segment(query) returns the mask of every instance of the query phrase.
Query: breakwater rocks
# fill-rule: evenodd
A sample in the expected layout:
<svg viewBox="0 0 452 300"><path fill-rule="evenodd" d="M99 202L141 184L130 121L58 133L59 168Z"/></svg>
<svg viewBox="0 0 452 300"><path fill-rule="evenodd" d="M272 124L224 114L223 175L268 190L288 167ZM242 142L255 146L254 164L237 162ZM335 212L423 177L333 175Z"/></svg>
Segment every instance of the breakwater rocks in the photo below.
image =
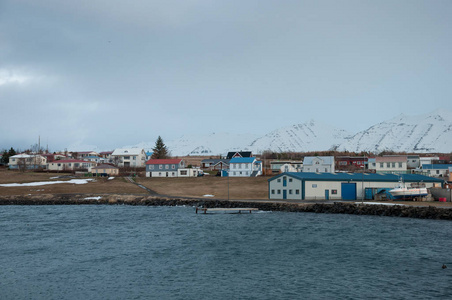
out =
<svg viewBox="0 0 452 300"><path fill-rule="evenodd" d="M48 195L4 196L0 196L0 205L131 205L154 206L187 206L213 208L240 208L251 207L266 211L301 212L343 214L386 216L431 219L452 220L452 209L444 208L438 208L431 206L374 205L371 205L342 202L314 204L304 203L300 204L296 203L291 203L263 201L221 200L207 199L180 198L138 195L97 195L75 194L46 194Z"/></svg>

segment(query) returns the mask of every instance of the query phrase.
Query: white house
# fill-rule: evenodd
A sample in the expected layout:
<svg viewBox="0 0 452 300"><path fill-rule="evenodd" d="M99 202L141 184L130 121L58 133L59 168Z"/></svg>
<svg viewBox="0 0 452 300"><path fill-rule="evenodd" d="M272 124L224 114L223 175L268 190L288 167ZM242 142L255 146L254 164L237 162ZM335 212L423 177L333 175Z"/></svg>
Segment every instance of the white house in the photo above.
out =
<svg viewBox="0 0 452 300"><path fill-rule="evenodd" d="M47 158L44 156L36 154L20 154L9 157L9 164L8 162L9 169L36 169L45 168L46 166Z"/></svg>
<svg viewBox="0 0 452 300"><path fill-rule="evenodd" d="M235 157L230 160L229 171L229 176L234 177L254 177L262 175L263 166L261 161L257 161L255 157Z"/></svg>
<svg viewBox="0 0 452 300"><path fill-rule="evenodd" d="M115 164L119 167L145 167L146 161L146 153L144 149L136 148L129 148L125 149L115 149L111 155L112 160L114 164Z"/></svg>
<svg viewBox="0 0 452 300"><path fill-rule="evenodd" d="M182 169L178 169L177 177L197 177L204 173L202 171L200 168L184 168Z"/></svg>
<svg viewBox="0 0 452 300"><path fill-rule="evenodd" d="M435 157L420 157L420 165L422 169L422 165L427 164L433 164L435 160L436 161L438 161L441 159L437 156L433 156Z"/></svg>
<svg viewBox="0 0 452 300"><path fill-rule="evenodd" d="M308 156L304 158L303 163L303 172L329 173L334 173L335 171L335 163L334 156Z"/></svg>
<svg viewBox="0 0 452 300"><path fill-rule="evenodd" d="M422 166L422 172L428 176L437 177L449 177L449 171L452 166L451 164L425 164L423 165Z"/></svg>
<svg viewBox="0 0 452 300"><path fill-rule="evenodd" d="M387 173L400 174L407 173L407 156L384 156L382 157L376 157L375 160L375 171L378 173Z"/></svg>
<svg viewBox="0 0 452 300"><path fill-rule="evenodd" d="M98 165L94 162L72 159L68 159L70 160L58 160L51 162L47 163L47 169L51 171L71 171L82 170L86 170L91 173L92 168Z"/></svg>
<svg viewBox="0 0 452 300"><path fill-rule="evenodd" d="M283 164L280 168L280 173L289 172L302 172L303 168L303 163L301 162L291 162L289 163Z"/></svg>
<svg viewBox="0 0 452 300"><path fill-rule="evenodd" d="M302 161L271 161L270 163L270 167L273 174L278 174L284 172L300 172L302 171L303 163Z"/></svg>

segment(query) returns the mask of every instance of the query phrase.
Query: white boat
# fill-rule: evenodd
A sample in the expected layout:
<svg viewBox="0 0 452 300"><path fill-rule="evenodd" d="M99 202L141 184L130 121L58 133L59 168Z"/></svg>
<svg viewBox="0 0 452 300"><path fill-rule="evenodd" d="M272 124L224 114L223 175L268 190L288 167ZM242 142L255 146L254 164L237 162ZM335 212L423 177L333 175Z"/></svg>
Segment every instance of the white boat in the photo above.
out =
<svg viewBox="0 0 452 300"><path fill-rule="evenodd" d="M389 192L395 199L404 198L422 197L428 195L428 191L424 184L423 183L417 184L411 184L411 187L407 187L407 186L403 181L399 181L399 185L389 191Z"/></svg>

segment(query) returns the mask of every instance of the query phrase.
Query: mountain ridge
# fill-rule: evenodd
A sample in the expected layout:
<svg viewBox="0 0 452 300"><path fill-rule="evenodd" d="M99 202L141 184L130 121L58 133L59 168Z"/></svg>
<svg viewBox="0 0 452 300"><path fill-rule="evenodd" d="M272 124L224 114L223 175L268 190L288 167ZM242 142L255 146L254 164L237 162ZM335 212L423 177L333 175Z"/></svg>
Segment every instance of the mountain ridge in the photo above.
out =
<svg viewBox="0 0 452 300"><path fill-rule="evenodd" d="M276 129L264 135L248 134L213 133L205 135L186 135L166 143L173 156L199 155L203 156L224 155L229 151L252 151L257 154L267 150L275 152L301 152L334 150L356 152L364 151L378 153L385 151L408 152L420 153L437 152L447 153L452 151L452 112L445 110L437 110L430 113L414 116L402 114L371 126L365 130L353 134L343 129L314 120L310 120L306 122ZM141 143L135 146L147 149L153 148L154 144L146 143Z"/></svg>

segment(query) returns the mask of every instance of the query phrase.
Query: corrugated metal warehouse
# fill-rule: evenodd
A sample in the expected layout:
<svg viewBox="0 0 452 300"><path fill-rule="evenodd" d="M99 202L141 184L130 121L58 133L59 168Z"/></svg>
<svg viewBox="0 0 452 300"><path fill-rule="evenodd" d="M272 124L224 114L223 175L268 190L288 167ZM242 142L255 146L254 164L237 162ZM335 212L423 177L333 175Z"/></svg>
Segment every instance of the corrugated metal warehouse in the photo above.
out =
<svg viewBox="0 0 452 300"><path fill-rule="evenodd" d="M351 173L310 173L306 172L292 173L289 172L280 174L268 180L269 195L269 199L317 200L315 199L338 200L350 200L373 199L374 192L379 189L390 189L396 187L401 179L407 184L414 183L423 183L427 188L432 187L442 187L444 180L416 174L407 174L397 175L393 174Z"/></svg>

